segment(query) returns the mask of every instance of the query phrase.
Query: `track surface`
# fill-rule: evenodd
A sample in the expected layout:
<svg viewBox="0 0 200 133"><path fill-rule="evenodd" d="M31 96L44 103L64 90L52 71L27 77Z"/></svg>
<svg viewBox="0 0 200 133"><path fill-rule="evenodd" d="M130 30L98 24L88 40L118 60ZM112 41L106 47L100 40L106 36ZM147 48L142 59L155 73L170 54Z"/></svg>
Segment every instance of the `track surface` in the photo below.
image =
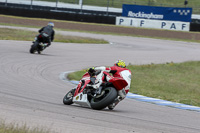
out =
<svg viewBox="0 0 200 133"><path fill-rule="evenodd" d="M180 62L192 60L200 60L200 44L159 40L142 38L137 38L121 36L101 35L71 32L64 32L58 31L57 33L74 35L79 36L87 36L104 39L113 43L109 45L73 44L53 43L51 47L47 48L41 55L35 54L29 54L29 49L32 42L16 41L0 41L0 117L8 122L25 123L29 126L38 126L45 127L59 133L68 133L72 132L77 133L88 133L92 132L101 133L124 133L128 132L143 133L200 133L200 113L192 111L182 110L174 108L156 105L149 103L141 102L131 99L126 99L119 104L113 111L107 110L98 111L87 108L80 107L76 105L67 106L62 104L62 99L66 92L75 86L67 82L62 81L59 76L62 72L78 70L92 66L104 65L109 66L119 59L124 59L127 63L136 64L159 63L172 62ZM28 29L32 31L37 29Z"/></svg>

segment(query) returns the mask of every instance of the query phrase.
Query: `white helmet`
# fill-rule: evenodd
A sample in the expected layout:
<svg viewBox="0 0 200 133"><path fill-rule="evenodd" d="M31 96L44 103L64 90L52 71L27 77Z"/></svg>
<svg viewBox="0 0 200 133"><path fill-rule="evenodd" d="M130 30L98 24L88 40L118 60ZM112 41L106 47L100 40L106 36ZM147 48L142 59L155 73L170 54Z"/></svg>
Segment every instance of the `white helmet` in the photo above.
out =
<svg viewBox="0 0 200 133"><path fill-rule="evenodd" d="M54 23L53 22L49 22L48 25L54 27Z"/></svg>

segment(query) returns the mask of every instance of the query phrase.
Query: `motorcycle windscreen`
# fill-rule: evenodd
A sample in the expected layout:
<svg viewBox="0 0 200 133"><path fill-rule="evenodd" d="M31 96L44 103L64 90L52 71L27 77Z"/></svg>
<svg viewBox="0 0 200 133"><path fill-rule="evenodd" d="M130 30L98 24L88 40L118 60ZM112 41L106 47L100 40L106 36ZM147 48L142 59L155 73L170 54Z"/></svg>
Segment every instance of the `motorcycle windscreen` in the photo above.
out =
<svg viewBox="0 0 200 133"><path fill-rule="evenodd" d="M114 78L109 81L110 82L111 82L117 90L120 90L126 87L128 84L123 78Z"/></svg>

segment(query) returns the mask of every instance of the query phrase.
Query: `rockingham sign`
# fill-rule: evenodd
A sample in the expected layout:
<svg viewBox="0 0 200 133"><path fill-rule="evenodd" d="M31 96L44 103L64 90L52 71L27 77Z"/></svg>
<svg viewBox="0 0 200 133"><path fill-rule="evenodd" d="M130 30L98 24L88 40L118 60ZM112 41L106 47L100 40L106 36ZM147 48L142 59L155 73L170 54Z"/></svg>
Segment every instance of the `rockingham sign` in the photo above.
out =
<svg viewBox="0 0 200 133"><path fill-rule="evenodd" d="M116 20L116 25L128 26L139 27L149 28L164 29L170 30L189 31L190 29L190 25L192 13L192 8L184 8L164 7L158 7L148 6L132 5L128 5L124 4L123 7L122 17L117 17Z"/></svg>
<svg viewBox="0 0 200 133"><path fill-rule="evenodd" d="M151 12L150 14L146 14L143 12L133 13L135 12L129 11L128 13L128 17L139 18L152 19L163 19L164 15L154 14Z"/></svg>

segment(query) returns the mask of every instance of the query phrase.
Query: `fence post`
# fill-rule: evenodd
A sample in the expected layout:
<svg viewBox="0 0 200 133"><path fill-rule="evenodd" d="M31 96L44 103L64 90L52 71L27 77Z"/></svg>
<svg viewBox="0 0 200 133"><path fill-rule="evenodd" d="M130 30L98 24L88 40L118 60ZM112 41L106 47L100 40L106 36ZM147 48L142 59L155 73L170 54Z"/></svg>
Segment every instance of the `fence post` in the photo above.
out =
<svg viewBox="0 0 200 133"><path fill-rule="evenodd" d="M79 0L79 4L81 13L82 13L83 1L84 0Z"/></svg>
<svg viewBox="0 0 200 133"><path fill-rule="evenodd" d="M82 4L83 0L79 0L79 5L82 6L83 2Z"/></svg>
<svg viewBox="0 0 200 133"><path fill-rule="evenodd" d="M9 0L6 0L5 3L6 7L7 5L7 1Z"/></svg>
<svg viewBox="0 0 200 133"><path fill-rule="evenodd" d="M56 9L57 11L58 4L58 0L56 0Z"/></svg>
<svg viewBox="0 0 200 133"><path fill-rule="evenodd" d="M108 16L109 4L109 0L107 0L107 14Z"/></svg>
<svg viewBox="0 0 200 133"><path fill-rule="evenodd" d="M31 0L31 7L30 7L32 10L32 6L33 0Z"/></svg>

